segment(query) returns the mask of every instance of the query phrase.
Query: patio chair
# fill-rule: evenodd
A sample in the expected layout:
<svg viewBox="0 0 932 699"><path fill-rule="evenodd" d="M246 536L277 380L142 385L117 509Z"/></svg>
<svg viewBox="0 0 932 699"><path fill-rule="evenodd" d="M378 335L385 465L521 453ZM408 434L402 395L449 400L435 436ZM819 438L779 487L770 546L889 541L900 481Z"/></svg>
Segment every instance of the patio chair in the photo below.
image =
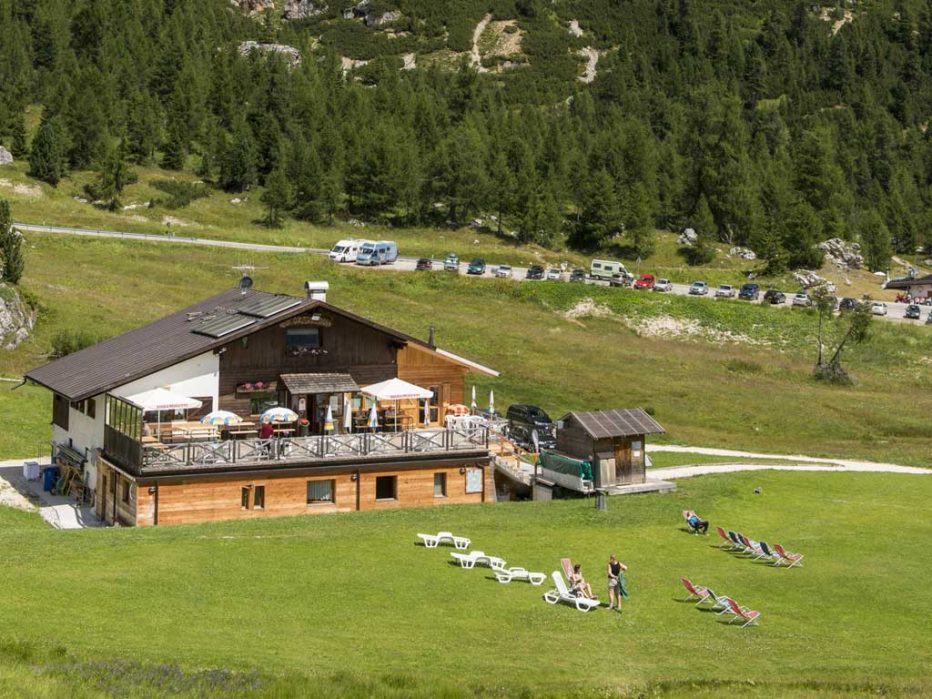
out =
<svg viewBox="0 0 932 699"><path fill-rule="evenodd" d="M554 571L551 576L555 585L554 589L545 593L544 598L547 602L554 605L560 602L574 605L578 611L587 612L601 605L597 599L592 599L577 595L568 588L564 579L559 571Z"/></svg>
<svg viewBox="0 0 932 699"><path fill-rule="evenodd" d="M465 569L472 569L479 563L495 570L502 570L505 566L505 561L501 558L487 555L482 551L472 551L467 554L456 552L451 552L451 556Z"/></svg>
<svg viewBox="0 0 932 699"><path fill-rule="evenodd" d="M723 542L720 546L720 548L725 549L730 549L734 547L734 542L730 539L728 535L723 528L719 526L716 530Z"/></svg>
<svg viewBox="0 0 932 699"><path fill-rule="evenodd" d="M709 591L704 587L698 585L694 585L688 578L681 578L681 582L689 594L689 596L683 601L690 601L694 598L698 599L697 606L701 604L709 598Z"/></svg>
<svg viewBox="0 0 932 699"><path fill-rule="evenodd" d="M719 616L726 613L733 613L730 607L731 598L724 596L718 596L709 588L705 588L709 594L705 601L712 601L712 606L709 608L716 612Z"/></svg>
<svg viewBox="0 0 932 699"><path fill-rule="evenodd" d="M801 568L804 554L788 552L779 544L774 544L773 549L780 557L781 561L785 561L791 563L787 568L791 568L798 564Z"/></svg>
<svg viewBox="0 0 932 699"><path fill-rule="evenodd" d="M522 567L515 566L508 568L503 568L495 571L495 577L499 583L507 584L514 580L526 580L531 584L535 586L542 585L546 577L544 573L540 572L531 572Z"/></svg>
<svg viewBox="0 0 932 699"><path fill-rule="evenodd" d="M453 544L455 548L462 550L468 549L472 541L465 537L460 537L454 536L451 532L443 531L433 535L420 533L416 536L422 540L426 548L436 548L442 543L448 541Z"/></svg>
<svg viewBox="0 0 932 699"><path fill-rule="evenodd" d="M746 553L750 554L755 560L766 557L766 553L762 549L757 541L752 540L743 535L739 535L746 548Z"/></svg>
<svg viewBox="0 0 932 699"><path fill-rule="evenodd" d="M760 541L759 544L761 549L767 557L774 560L774 566L779 566L781 559L779 555L764 541Z"/></svg>
<svg viewBox="0 0 932 699"><path fill-rule="evenodd" d="M728 535L732 543L732 550L741 551L745 550L745 546L741 539L739 534L733 531L728 530Z"/></svg>
<svg viewBox="0 0 932 699"><path fill-rule="evenodd" d="M760 616L760 612L752 610L746 607L742 607L732 599L728 600L730 610L734 617L730 623L732 623L736 620L743 620L744 622L741 627L744 628L750 625L757 625L757 620Z"/></svg>

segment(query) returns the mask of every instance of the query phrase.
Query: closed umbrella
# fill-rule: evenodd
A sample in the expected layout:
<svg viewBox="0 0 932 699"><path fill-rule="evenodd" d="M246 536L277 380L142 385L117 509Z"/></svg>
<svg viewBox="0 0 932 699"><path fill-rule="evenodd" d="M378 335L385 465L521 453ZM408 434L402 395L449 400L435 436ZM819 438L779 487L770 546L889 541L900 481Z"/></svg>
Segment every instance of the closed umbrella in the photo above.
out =
<svg viewBox="0 0 932 699"><path fill-rule="evenodd" d="M370 411L368 424L369 428L373 430L377 429L378 425L378 417L376 407L376 403L377 402L373 401Z"/></svg>
<svg viewBox="0 0 932 699"><path fill-rule="evenodd" d="M324 428L325 432L334 432L334 425L332 407L328 402L324 424Z"/></svg>
<svg viewBox="0 0 932 699"><path fill-rule="evenodd" d="M207 425L220 426L230 426L242 424L243 419L238 415L229 411L218 410L207 414L201 418L200 422Z"/></svg>
<svg viewBox="0 0 932 699"><path fill-rule="evenodd" d="M297 422L299 416L293 411L287 408L278 406L267 410L260 416L260 422L265 423L280 424Z"/></svg>
<svg viewBox="0 0 932 699"><path fill-rule="evenodd" d="M472 386L471 408L474 414L477 409L476 388L475 386Z"/></svg>
<svg viewBox="0 0 932 699"><path fill-rule="evenodd" d="M344 428L347 433L351 433L353 420L352 413L352 402L345 399L344 404Z"/></svg>
<svg viewBox="0 0 932 699"><path fill-rule="evenodd" d="M489 409L490 417L494 417L495 413L494 400L494 390L490 390L489 401Z"/></svg>
<svg viewBox="0 0 932 699"><path fill-rule="evenodd" d="M423 419L425 427L430 427L430 405L429 400L424 400L424 410Z"/></svg>

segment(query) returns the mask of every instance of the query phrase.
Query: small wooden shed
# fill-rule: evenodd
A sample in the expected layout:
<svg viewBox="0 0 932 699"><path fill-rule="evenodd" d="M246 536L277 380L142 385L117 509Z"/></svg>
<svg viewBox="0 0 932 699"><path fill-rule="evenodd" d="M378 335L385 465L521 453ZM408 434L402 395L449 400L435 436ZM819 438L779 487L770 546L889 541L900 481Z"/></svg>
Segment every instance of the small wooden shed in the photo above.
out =
<svg viewBox="0 0 932 699"><path fill-rule="evenodd" d="M646 478L645 435L665 433L665 429L643 410L638 408L585 412L570 412L557 421L557 450L574 458L589 461L592 465L595 488L604 488L613 486L644 483Z"/></svg>

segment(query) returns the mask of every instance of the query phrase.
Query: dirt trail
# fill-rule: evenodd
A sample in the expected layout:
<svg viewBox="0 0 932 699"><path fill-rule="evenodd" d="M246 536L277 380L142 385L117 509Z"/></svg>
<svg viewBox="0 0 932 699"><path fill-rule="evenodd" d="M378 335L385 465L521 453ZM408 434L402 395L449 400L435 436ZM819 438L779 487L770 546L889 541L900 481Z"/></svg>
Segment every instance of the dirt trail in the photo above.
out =
<svg viewBox="0 0 932 699"><path fill-rule="evenodd" d="M481 65L481 55L479 49L479 41L486 28L492 19L491 13L487 13L477 25L474 31L472 41L472 46L470 54L471 65L476 68L478 73L485 73L489 71Z"/></svg>
<svg viewBox="0 0 932 699"><path fill-rule="evenodd" d="M600 55L599 51L591 47L587 47L580 50L580 55L588 59L584 75L579 77L582 82L589 84L595 80L597 73L597 66Z"/></svg>

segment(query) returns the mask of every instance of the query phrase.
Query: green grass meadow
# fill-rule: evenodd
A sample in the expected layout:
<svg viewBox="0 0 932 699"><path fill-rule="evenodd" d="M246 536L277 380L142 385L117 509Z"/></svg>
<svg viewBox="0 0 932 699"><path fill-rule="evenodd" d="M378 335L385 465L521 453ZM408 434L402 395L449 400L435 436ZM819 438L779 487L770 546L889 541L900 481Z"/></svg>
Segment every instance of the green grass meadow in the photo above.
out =
<svg viewBox="0 0 932 699"><path fill-rule="evenodd" d="M830 696L857 695L914 696L932 692L927 669L932 659L925 611L932 607L926 550L932 527L922 513L932 493L932 478L877 474L789 474L765 472L683 480L677 493L610 499L608 512L598 512L587 499L276 519L159 529L54 531L37 526L35 517L0 509L0 543L5 557L0 573L0 693L57 697L58 687L119 695L224 694L399 696L696 696ZM550 573L565 555L582 564L599 598L606 600L604 566L613 551L629 566L630 599L621 614L600 609L587 614L543 602L543 590L524 583L498 584L487 569L464 570L450 564L449 549L427 550L416 544L415 533L443 529L471 536L474 547L506 558L511 563ZM713 521L806 554L804 568L786 570L716 549L716 537L690 536L681 529L680 509L693 507ZM742 629L683 601L682 575L762 612L759 628ZM188 679L172 684L173 671Z"/></svg>

